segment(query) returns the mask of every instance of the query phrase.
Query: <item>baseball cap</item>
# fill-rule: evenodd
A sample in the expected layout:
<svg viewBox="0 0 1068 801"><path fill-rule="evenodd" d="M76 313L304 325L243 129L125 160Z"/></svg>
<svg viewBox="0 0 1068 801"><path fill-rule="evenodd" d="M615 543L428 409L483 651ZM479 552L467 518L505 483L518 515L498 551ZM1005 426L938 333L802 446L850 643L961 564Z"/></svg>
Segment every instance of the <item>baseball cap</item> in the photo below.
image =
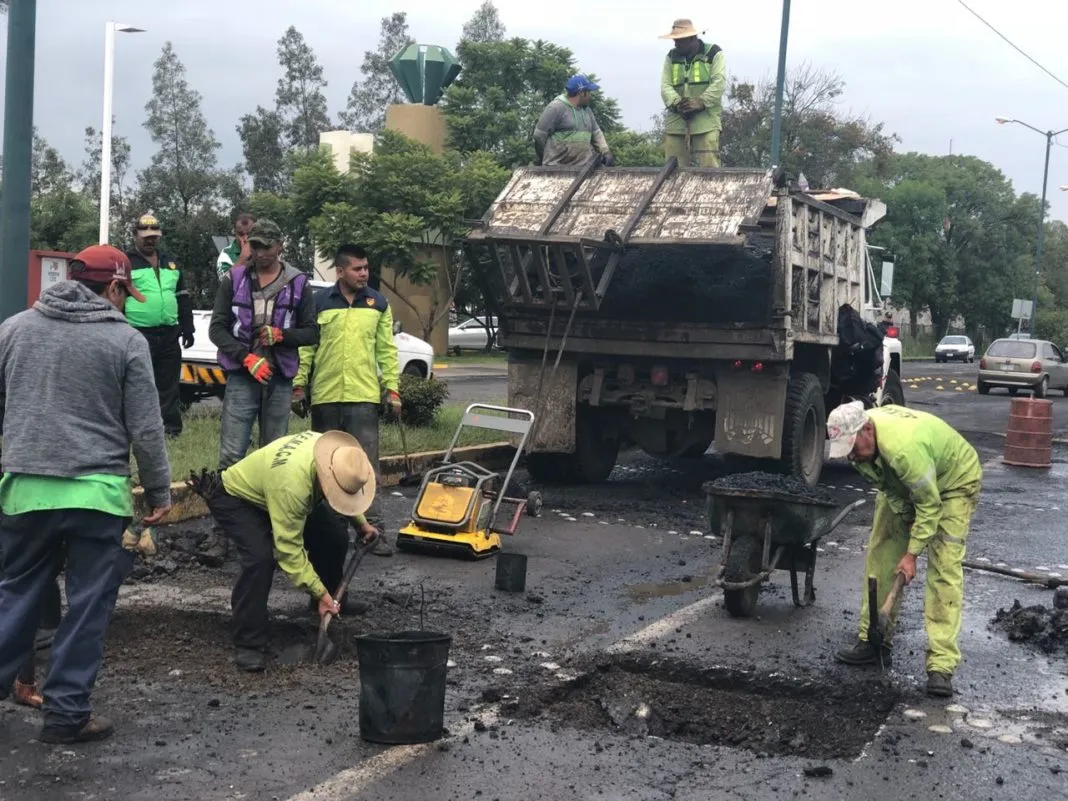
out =
<svg viewBox="0 0 1068 801"><path fill-rule="evenodd" d="M279 226L271 220L263 218L256 221L251 228L248 235L248 241L251 243L256 242L265 246L269 246L282 240L282 232Z"/></svg>
<svg viewBox="0 0 1068 801"><path fill-rule="evenodd" d="M139 217L135 225L135 231L148 231L157 236L162 235L160 224L156 216L150 213L146 213Z"/></svg>
<svg viewBox="0 0 1068 801"><path fill-rule="evenodd" d="M566 84L566 90L570 93L575 93L586 90L595 91L600 88L598 84L591 82L587 76L583 74L576 74L569 79Z"/></svg>
<svg viewBox="0 0 1068 801"><path fill-rule="evenodd" d="M831 411L827 419L827 437L829 441L828 457L834 459L845 458L852 450L858 433L868 420L862 401L854 401L849 403L840 405Z"/></svg>
<svg viewBox="0 0 1068 801"><path fill-rule="evenodd" d="M131 297L140 302L145 302L145 297L132 284L132 267L129 258L121 251L109 245L95 245L84 249L75 256L70 265L71 276L75 279L103 283L117 281L123 285Z"/></svg>

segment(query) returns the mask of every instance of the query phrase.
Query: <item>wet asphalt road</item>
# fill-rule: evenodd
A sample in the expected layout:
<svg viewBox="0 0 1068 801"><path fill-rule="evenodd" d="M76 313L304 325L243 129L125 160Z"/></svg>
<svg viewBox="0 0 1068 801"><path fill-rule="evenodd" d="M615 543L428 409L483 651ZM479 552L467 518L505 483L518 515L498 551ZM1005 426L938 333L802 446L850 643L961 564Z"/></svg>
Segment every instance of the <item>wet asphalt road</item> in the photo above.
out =
<svg viewBox="0 0 1068 801"><path fill-rule="evenodd" d="M333 667L276 666L262 676L238 675L229 664L227 608L233 563L217 571L188 566L156 582L123 586L93 703L120 728L106 744L52 748L33 742L37 713L0 703L0 799L20 801L63 799L694 799L1068 799L1068 662L1009 642L986 625L996 610L1013 602L1050 604L1051 592L988 574L968 573L958 694L951 705L922 696L924 641L919 584L909 589L897 635L894 664L884 686L876 670L852 671L834 664L830 654L855 636L870 502L824 539L816 574L817 602L808 609L792 607L787 573L779 571L762 591L756 619L731 620L707 580L717 555L699 486L724 470L717 456L666 465L629 452L607 485L596 488L545 488L546 509L541 519L525 519L505 548L528 555L527 592L516 596L493 590L494 564L409 554L364 562L354 585L375 606L370 615L341 622L342 658ZM856 744L849 757L826 758L796 742L784 753L614 732L609 724L557 715L542 693L567 694L594 665L637 659L655 675L689 676L693 685L677 685L682 710L709 687L756 686L769 707L743 725L756 733L797 722L776 720L776 695L842 692L861 698L895 697L884 724L872 730L837 719L825 723ZM1007 468L998 460L1010 401L1003 392L984 397L955 387L974 376L974 365L910 364L907 402L942 416L967 434L985 462L984 492L970 534L969 557L1068 573L1064 518L1068 507L1068 448L1057 447L1052 470ZM358 726L359 681L350 637L363 631L419 628L423 627L453 635L443 741L426 745L384 747L361 741ZM278 578L271 599L278 647L312 640L302 597ZM847 465L828 464L822 482L841 503L872 496ZM1068 437L1068 398L1053 399L1057 436ZM388 516L402 522L412 500L386 494ZM502 380L478 378L471 390L490 393ZM810 779L803 770L826 766L833 774ZM809 714L818 733L822 720L815 704ZM543 713L529 718L530 698ZM628 696L632 708L647 699Z"/></svg>

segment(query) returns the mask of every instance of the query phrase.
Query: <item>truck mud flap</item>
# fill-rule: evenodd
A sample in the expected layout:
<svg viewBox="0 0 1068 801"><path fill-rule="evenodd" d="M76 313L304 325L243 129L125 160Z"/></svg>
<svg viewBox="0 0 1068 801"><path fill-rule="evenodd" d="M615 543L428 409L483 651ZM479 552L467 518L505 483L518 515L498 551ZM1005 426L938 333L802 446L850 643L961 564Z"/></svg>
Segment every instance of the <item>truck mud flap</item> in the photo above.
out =
<svg viewBox="0 0 1068 801"><path fill-rule="evenodd" d="M783 418L788 382L788 376L736 374L728 373L720 376L718 386L715 444L716 450L722 454L730 453L760 458L780 459L782 450Z"/></svg>
<svg viewBox="0 0 1068 801"><path fill-rule="evenodd" d="M573 453L575 449L575 433L577 374L577 364L563 360L553 372L554 359L550 358L545 366L543 379L540 358L536 360L520 360L510 359L508 365L508 406L527 409L535 413L535 420L531 438L528 444L528 451L535 452Z"/></svg>

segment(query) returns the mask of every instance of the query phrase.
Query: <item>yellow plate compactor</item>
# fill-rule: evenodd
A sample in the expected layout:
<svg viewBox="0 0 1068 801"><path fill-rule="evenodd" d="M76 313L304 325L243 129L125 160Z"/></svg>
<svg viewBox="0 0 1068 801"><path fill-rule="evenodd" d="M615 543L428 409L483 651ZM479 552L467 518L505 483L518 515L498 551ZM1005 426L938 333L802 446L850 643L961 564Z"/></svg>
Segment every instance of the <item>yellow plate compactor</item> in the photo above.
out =
<svg viewBox="0 0 1068 801"><path fill-rule="evenodd" d="M467 408L443 457L441 466L433 468L426 473L417 496L409 523L399 531L397 547L405 551L422 551L459 555L477 559L494 555L501 548L501 535L515 535L522 513L537 517L542 507L541 493L533 491L524 498L509 497L510 483L534 422L534 414L528 410L475 403ZM505 476L469 461L452 462L453 455L464 427L489 429L519 436L520 440ZM507 527L497 525L498 512L504 503L513 510Z"/></svg>

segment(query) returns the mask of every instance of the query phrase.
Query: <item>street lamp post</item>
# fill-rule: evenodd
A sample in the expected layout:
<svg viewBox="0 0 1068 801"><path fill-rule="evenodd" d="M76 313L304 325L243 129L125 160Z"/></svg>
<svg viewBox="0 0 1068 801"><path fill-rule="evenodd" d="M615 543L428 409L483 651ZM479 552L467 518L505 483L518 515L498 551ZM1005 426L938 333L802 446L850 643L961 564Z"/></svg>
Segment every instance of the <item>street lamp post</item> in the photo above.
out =
<svg viewBox="0 0 1068 801"><path fill-rule="evenodd" d="M110 223L110 182L112 151L112 118L115 33L138 33L144 30L129 25L107 21L106 26L104 60L103 115L101 134L101 174L99 228L99 244L108 244Z"/></svg>
<svg viewBox="0 0 1068 801"><path fill-rule="evenodd" d="M790 0L783 0L782 16L776 85L774 113L772 124L771 153L771 167L779 167L781 147L781 134L782 112L786 66L787 45L790 15Z"/></svg>
<svg viewBox="0 0 1068 801"><path fill-rule="evenodd" d="M1060 134L1068 132L1068 128L1057 131L1044 131L1025 122L1013 118L997 117L995 121L999 124L1016 123L1042 135L1046 140L1043 180L1036 242L1035 265L1035 275L1030 322L1030 334L1034 336L1037 317L1037 300L1041 271L1041 264L1044 244L1045 210L1050 152L1054 138Z"/></svg>

